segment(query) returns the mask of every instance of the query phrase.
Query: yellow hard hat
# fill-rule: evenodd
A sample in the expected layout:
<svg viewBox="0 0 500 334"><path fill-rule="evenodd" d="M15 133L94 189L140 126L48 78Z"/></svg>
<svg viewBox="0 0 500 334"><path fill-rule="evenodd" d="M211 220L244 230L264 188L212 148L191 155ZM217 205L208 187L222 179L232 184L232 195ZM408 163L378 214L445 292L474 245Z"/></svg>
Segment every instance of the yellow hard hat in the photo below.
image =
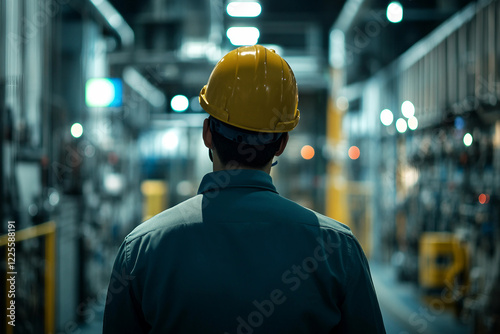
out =
<svg viewBox="0 0 500 334"><path fill-rule="evenodd" d="M300 113L298 109L298 90L294 73L286 61L272 50L259 45L240 47L226 54L217 64L211 74L207 84L202 89L199 96L200 104L206 112L218 120L239 128L252 131L273 133L290 131L295 128L299 121Z"/></svg>

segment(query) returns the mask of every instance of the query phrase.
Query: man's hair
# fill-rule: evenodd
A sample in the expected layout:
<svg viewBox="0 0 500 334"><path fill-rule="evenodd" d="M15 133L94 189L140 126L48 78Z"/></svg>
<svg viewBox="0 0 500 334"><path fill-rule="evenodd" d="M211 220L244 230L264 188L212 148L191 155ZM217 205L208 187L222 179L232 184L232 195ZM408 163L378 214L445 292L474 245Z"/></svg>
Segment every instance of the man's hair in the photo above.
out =
<svg viewBox="0 0 500 334"><path fill-rule="evenodd" d="M237 164L248 167L255 168L261 168L263 167L272 160L275 154L279 149L282 141L285 136L281 135L277 140L268 144L260 145L252 145L242 142L237 142L229 139L217 132L212 130L212 137L213 145L222 164L224 165L233 164ZM261 133L258 132L250 131L237 128L227 124L225 125L243 133L258 135ZM269 134L263 133L261 135L265 136ZM210 123L214 120L210 117Z"/></svg>

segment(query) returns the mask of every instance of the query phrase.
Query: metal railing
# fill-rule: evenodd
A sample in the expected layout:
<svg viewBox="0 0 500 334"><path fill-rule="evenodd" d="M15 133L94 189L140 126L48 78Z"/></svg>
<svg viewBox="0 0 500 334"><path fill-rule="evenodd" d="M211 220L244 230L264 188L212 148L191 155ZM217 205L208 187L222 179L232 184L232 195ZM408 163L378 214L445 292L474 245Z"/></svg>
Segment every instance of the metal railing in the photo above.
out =
<svg viewBox="0 0 500 334"><path fill-rule="evenodd" d="M50 221L45 223L20 230L15 232L15 244L28 240L38 238L45 238L44 249L44 301L43 305L44 313L44 333L49 334L55 333L55 292L56 287L55 283L56 277L56 225L54 221ZM0 248L8 246L8 235L0 235ZM11 326L6 322L5 334L13 334L14 327ZM8 295L6 292L6 303L8 303ZM6 252L7 257L8 252Z"/></svg>

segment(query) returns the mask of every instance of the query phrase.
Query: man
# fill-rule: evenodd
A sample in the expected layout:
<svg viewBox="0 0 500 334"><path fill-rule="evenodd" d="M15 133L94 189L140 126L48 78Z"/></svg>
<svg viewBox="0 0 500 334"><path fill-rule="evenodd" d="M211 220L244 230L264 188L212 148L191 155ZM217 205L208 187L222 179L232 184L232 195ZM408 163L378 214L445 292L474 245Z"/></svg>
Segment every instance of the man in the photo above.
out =
<svg viewBox="0 0 500 334"><path fill-rule="evenodd" d="M118 253L110 284L104 318L104 333L204 333L233 334L270 333L385 333L384 327L366 259L360 246L348 228L340 223L288 200L278 194L269 175L273 158L284 151L291 131L299 122L298 95L294 74L288 64L272 50L257 45L235 49L224 56L214 69L207 84L200 93L200 104L211 115L203 123L203 139L213 162L213 172L204 176L196 196L146 221L127 236Z"/></svg>

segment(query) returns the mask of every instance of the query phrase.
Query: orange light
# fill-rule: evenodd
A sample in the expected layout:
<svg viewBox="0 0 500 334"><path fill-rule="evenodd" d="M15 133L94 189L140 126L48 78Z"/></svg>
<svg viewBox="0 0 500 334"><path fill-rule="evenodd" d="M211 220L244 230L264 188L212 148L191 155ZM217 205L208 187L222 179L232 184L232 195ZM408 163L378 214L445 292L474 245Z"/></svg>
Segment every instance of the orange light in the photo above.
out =
<svg viewBox="0 0 500 334"><path fill-rule="evenodd" d="M313 158L315 154L315 151L313 147L309 145L306 145L302 147L301 151L301 155L303 159L309 160Z"/></svg>
<svg viewBox="0 0 500 334"><path fill-rule="evenodd" d="M358 147L356 146L351 146L348 151L348 156L353 160L355 160L359 158L360 156L360 151Z"/></svg>
<svg viewBox="0 0 500 334"><path fill-rule="evenodd" d="M487 201L487 195L486 195L482 193L482 194L479 195L478 199L480 204L485 204Z"/></svg>

